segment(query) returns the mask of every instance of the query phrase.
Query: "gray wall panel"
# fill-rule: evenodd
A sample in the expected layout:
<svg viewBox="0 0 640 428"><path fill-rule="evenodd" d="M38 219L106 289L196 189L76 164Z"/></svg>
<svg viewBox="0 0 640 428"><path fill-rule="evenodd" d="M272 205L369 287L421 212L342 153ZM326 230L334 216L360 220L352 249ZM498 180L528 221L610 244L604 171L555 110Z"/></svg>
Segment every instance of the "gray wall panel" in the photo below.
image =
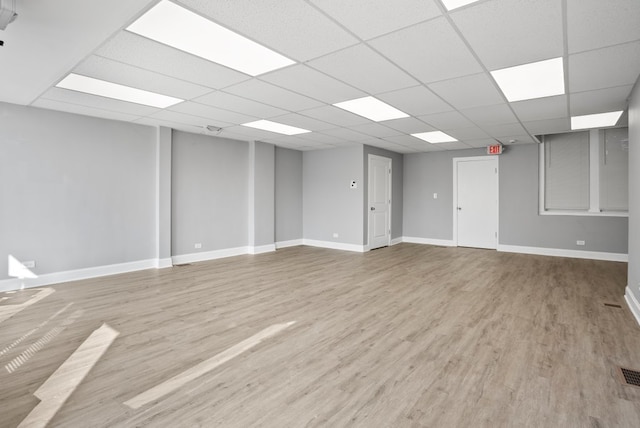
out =
<svg viewBox="0 0 640 428"><path fill-rule="evenodd" d="M303 159L303 153L300 151L276 147L275 150L275 228L276 242L303 239L302 212L303 170L302 171Z"/></svg>
<svg viewBox="0 0 640 428"><path fill-rule="evenodd" d="M628 285L634 294L637 301L640 301L640 83L636 83L635 87L632 93L629 106L629 233L628 237L629 241Z"/></svg>

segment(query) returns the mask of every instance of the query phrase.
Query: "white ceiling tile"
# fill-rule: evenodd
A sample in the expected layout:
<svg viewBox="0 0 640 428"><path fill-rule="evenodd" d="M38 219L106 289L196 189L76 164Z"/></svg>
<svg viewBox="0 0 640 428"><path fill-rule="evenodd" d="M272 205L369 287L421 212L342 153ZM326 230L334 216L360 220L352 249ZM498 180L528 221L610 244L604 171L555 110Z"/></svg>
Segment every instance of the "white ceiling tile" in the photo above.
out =
<svg viewBox="0 0 640 428"><path fill-rule="evenodd" d="M497 143L496 139L490 138L484 138L482 139L477 139L465 140L465 144L466 144L471 147L476 148L483 148L489 145L493 145Z"/></svg>
<svg viewBox="0 0 640 428"><path fill-rule="evenodd" d="M436 145L445 150L459 150L472 148L472 147L463 142L450 142L446 143L439 143Z"/></svg>
<svg viewBox="0 0 640 428"><path fill-rule="evenodd" d="M523 124L529 132L533 135L539 135L557 133L567 132L571 130L569 118L563 118L559 119L554 119L534 121L523 122Z"/></svg>
<svg viewBox="0 0 640 428"><path fill-rule="evenodd" d="M375 97L386 102L404 112L413 116L418 116L444 112L453 110L452 107L424 86L416 86L380 94Z"/></svg>
<svg viewBox="0 0 640 428"><path fill-rule="evenodd" d="M509 135L511 136L501 137L497 139L506 147L513 145L528 144L539 143L528 135Z"/></svg>
<svg viewBox="0 0 640 428"><path fill-rule="evenodd" d="M198 85L188 82L115 61L106 58L93 55L87 59L73 70L78 74L149 91L188 100L211 92L211 88Z"/></svg>
<svg viewBox="0 0 640 428"><path fill-rule="evenodd" d="M254 79L226 88L225 91L239 96L287 110L294 111L309 109L323 105L323 103L304 96L273 85L256 79Z"/></svg>
<svg viewBox="0 0 640 428"><path fill-rule="evenodd" d="M570 94L571 115L581 115L613 111L624 110L628 107L628 98L634 85L623 86L592 91L574 93Z"/></svg>
<svg viewBox="0 0 640 428"><path fill-rule="evenodd" d="M140 117L138 116L118 112L99 109L47 99L41 98L30 104L33 106L53 110L61 111L83 115L122 121L132 121Z"/></svg>
<svg viewBox="0 0 640 428"><path fill-rule="evenodd" d="M96 51L96 55L108 58L147 70L207 87L219 89L251 78L246 75L214 63L142 37L126 31L121 31L104 45Z"/></svg>
<svg viewBox="0 0 640 428"><path fill-rule="evenodd" d="M231 126L234 124L225 122L219 120L211 121L205 118L177 112L168 110L164 110L149 116L149 118L177 123L198 127L204 130L208 124L218 127L224 127Z"/></svg>
<svg viewBox="0 0 640 428"><path fill-rule="evenodd" d="M174 111L207 119L211 124L215 124L216 121L235 124L240 124L255 121L255 117L250 116L201 104L187 101L171 107L169 110Z"/></svg>
<svg viewBox="0 0 640 428"><path fill-rule="evenodd" d="M414 149L381 139L373 139L371 140L365 140L362 144L383 149L391 151L397 153L405 153L412 152L416 149Z"/></svg>
<svg viewBox="0 0 640 428"><path fill-rule="evenodd" d="M309 66L326 73L366 92L372 94L381 93L418 85L417 81L370 48L364 44L360 44L309 62Z"/></svg>
<svg viewBox="0 0 640 428"><path fill-rule="evenodd" d="M420 120L413 117L408 117L410 118L405 118L386 121L384 123L385 126L407 134L434 131L435 129Z"/></svg>
<svg viewBox="0 0 640 428"><path fill-rule="evenodd" d="M439 113L430 115L420 116L419 119L439 130L458 129L474 127L475 125L458 112L456 111L452 111L450 112Z"/></svg>
<svg viewBox="0 0 640 428"><path fill-rule="evenodd" d="M40 98L88 107L100 110L106 110L119 113L137 116L145 116L159 111L159 109L152 107L118 100L89 94L70 90L53 87L43 94Z"/></svg>
<svg viewBox="0 0 640 428"><path fill-rule="evenodd" d="M199 103L223 109L242 113L259 118L265 119L286 114L287 111L258 102L221 91L216 91L193 100Z"/></svg>
<svg viewBox="0 0 640 428"><path fill-rule="evenodd" d="M511 106L520 120L523 122L567 117L567 96L564 95L548 97L538 99L528 100L511 103Z"/></svg>
<svg viewBox="0 0 640 428"><path fill-rule="evenodd" d="M268 131L263 130L239 125L235 125L223 129L222 135L224 136L227 132L235 135L242 136L242 138L249 141L252 140L259 140L276 139L283 135L281 134L275 133Z"/></svg>
<svg viewBox="0 0 640 428"><path fill-rule="evenodd" d="M269 73L260 78L273 84L307 96L330 104L367 96L364 92L326 75L305 65L299 64Z"/></svg>
<svg viewBox="0 0 640 428"><path fill-rule="evenodd" d="M567 11L568 43L569 53L574 53L632 41L640 39L640 2L636 0L617 0L613 1L593 0L567 0Z"/></svg>
<svg viewBox="0 0 640 428"><path fill-rule="evenodd" d="M477 73L483 71L480 66L466 46L445 18L441 17L376 39L368 42L375 48L424 83L429 83Z"/></svg>
<svg viewBox="0 0 640 428"><path fill-rule="evenodd" d="M142 125L157 127L166 127L181 131L198 134L205 134L202 128L190 125L149 117L142 117L144 118L137 119L134 123Z"/></svg>
<svg viewBox="0 0 640 428"><path fill-rule="evenodd" d="M272 121L312 131L320 131L337 127L332 124L314 119L309 117L294 113L290 113L285 115L275 117L271 119Z"/></svg>
<svg viewBox="0 0 640 428"><path fill-rule="evenodd" d="M497 88L492 78L484 73L439 82L428 85L431 90L457 109L462 109L503 103L505 100L501 93Z"/></svg>
<svg viewBox="0 0 640 428"><path fill-rule="evenodd" d="M518 123L510 124L492 125L482 126L482 129L487 132L491 136L497 138L514 135L522 135L527 133L523 126Z"/></svg>
<svg viewBox="0 0 640 428"><path fill-rule="evenodd" d="M555 0L494 0L481 3L473 7L456 11L450 14L454 22L480 59L489 70L494 70L556 57L563 55L563 30L561 1Z"/></svg>
<svg viewBox="0 0 640 428"><path fill-rule="evenodd" d="M344 140L348 142L360 142L371 138L371 136L357 132L351 130L347 128L335 128L328 130L322 131L321 134L327 135L339 138Z"/></svg>
<svg viewBox="0 0 640 428"><path fill-rule="evenodd" d="M477 125L481 126L503 124L507 124L517 122L517 118L510 109L509 105L505 103L506 104L501 104L481 107L477 107L469 109L461 110L461 113Z"/></svg>
<svg viewBox="0 0 640 428"><path fill-rule="evenodd" d="M337 127L346 126L351 126L370 122L369 120L361 116L353 114L342 109L332 106L324 106L299 112L300 114L333 124Z"/></svg>
<svg viewBox="0 0 640 428"><path fill-rule="evenodd" d="M365 40L397 30L435 17L441 14L436 4L430 0L396 0L392 1L384 0L311 0L311 2L320 8L361 38Z"/></svg>
<svg viewBox="0 0 640 428"><path fill-rule="evenodd" d="M357 39L308 3L302 0L263 0L259 1L247 0L181 0L183 4L199 11L204 15L225 26L294 60L305 61L357 43Z"/></svg>
<svg viewBox="0 0 640 428"><path fill-rule="evenodd" d="M399 135L403 134L399 131L385 126L387 122L383 122L384 124L372 122L365 124L353 126L349 129L371 136L381 138L391 136Z"/></svg>
<svg viewBox="0 0 640 428"><path fill-rule="evenodd" d="M569 86L570 92L579 92L633 84L637 81L640 70L640 42L636 42L575 54L569 56Z"/></svg>
<svg viewBox="0 0 640 428"><path fill-rule="evenodd" d="M385 138L385 140L408 147L422 151L440 151L445 150L441 147L438 147L438 144L431 144L425 141L409 135L404 135L400 136L390 137Z"/></svg>
<svg viewBox="0 0 640 428"><path fill-rule="evenodd" d="M293 136L281 135L281 136L265 139L261 140L261 141L278 145L282 146L285 145L289 147L307 147L311 145L309 141L301 138L297 136Z"/></svg>
<svg viewBox="0 0 640 428"><path fill-rule="evenodd" d="M336 145L341 144L347 142L343 138L339 138L334 136L322 134L318 132L311 132L313 133L301 134L300 138L314 142L318 144L327 144Z"/></svg>
<svg viewBox="0 0 640 428"><path fill-rule="evenodd" d="M477 127L471 127L473 128L468 128L452 130L447 130L447 134L455 138L460 141L475 140L480 139L484 139L488 137L487 133L481 129Z"/></svg>

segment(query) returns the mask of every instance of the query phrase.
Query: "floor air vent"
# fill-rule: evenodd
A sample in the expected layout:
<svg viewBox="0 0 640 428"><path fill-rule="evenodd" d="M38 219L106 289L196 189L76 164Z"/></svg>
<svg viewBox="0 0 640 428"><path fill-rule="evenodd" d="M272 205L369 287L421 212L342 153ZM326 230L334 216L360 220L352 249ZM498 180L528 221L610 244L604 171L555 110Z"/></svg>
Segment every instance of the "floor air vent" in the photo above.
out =
<svg viewBox="0 0 640 428"><path fill-rule="evenodd" d="M640 387L640 372L635 370L628 369L620 367L619 369L623 380L625 384Z"/></svg>

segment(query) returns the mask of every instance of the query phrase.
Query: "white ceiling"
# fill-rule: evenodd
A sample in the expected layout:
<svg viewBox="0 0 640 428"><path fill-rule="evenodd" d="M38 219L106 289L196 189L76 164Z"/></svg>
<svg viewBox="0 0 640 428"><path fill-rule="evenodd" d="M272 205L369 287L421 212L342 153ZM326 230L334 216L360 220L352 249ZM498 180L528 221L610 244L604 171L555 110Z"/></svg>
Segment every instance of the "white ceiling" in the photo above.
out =
<svg viewBox="0 0 640 428"><path fill-rule="evenodd" d="M172 0L297 62L293 65L254 78L123 30L157 2L148 0L117 0L106 2L94 0L18 0L18 19L0 33L6 45L0 48L0 101L156 126L166 126L190 132L214 134L234 139L267 141L283 147L309 150L363 143L404 153L482 147L493 142L533 143L537 134L569 131L569 116L625 109L630 92L640 73L640 0L483 0L449 12L439 0ZM489 71L560 56L565 60L566 95L509 103L491 76ZM55 84L72 72L187 100L164 110L57 88ZM376 123L330 105L370 94L411 115L407 118ZM285 136L238 125L260 119L266 119L314 131L297 136ZM457 143L431 145L408 134L441 130L461 140ZM224 128L217 134L204 129L208 125Z"/></svg>

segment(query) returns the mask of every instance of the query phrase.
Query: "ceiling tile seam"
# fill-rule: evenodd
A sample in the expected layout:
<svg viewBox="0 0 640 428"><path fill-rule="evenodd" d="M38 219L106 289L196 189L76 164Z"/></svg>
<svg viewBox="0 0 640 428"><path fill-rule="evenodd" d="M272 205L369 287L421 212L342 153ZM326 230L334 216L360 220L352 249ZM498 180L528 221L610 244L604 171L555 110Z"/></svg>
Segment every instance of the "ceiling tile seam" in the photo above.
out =
<svg viewBox="0 0 640 428"><path fill-rule="evenodd" d="M134 106L143 106L143 107L157 110L151 114L154 114L164 110L160 108L136 103L114 98L104 97L98 95L90 94L83 92L70 89L66 89L58 88L64 91L68 91L76 93L83 95L88 95L92 97L95 97L112 100L118 102L125 103ZM123 114L130 114L124 112L120 110L117 111L104 108L96 107L90 105L66 101L62 101L52 98L47 97L45 93L32 102L30 105L35 102L41 99L46 100L58 102L71 105L75 105L85 107L116 113ZM131 115L140 118L146 117L146 115Z"/></svg>
<svg viewBox="0 0 640 428"><path fill-rule="evenodd" d="M140 11L134 15L115 31L107 37L79 61L60 76L52 81L48 87L42 91L26 105L30 105L41 97L45 93L49 90L54 87L81 64L84 62L109 42L114 39L117 35L137 19L153 7L156 3L146 6Z"/></svg>
<svg viewBox="0 0 640 428"><path fill-rule="evenodd" d="M34 101L34 103L43 100L50 101L71 106L75 106L97 110L106 112L119 114L125 116L131 116L135 118L130 120L110 119L105 120L115 120L125 122L134 122L139 119L143 118L144 116L113 110L82 104L74 103L67 101L63 101L43 96ZM34 106L29 105L34 108L44 109L44 107ZM76 114L83 115L81 113L72 113ZM96 117L95 115L90 117ZM85 116L90 116L89 114Z"/></svg>
<svg viewBox="0 0 640 428"><path fill-rule="evenodd" d="M537 140L528 130L523 124L521 120L514 110L495 80L491 75L489 70L481 60L478 55L464 36L449 14L447 13L445 17L453 29L477 62L481 67L505 102L512 113L516 118L527 134L530 137L535 141ZM473 123L477 125L476 123L461 112L456 109L460 114ZM493 136L490 137L497 141L499 140ZM564 4L567 0L562 0Z"/></svg>
<svg viewBox="0 0 640 428"><path fill-rule="evenodd" d="M600 46L595 48L578 51L568 53L569 56L579 55L580 54L588 53L620 46L635 44L639 42L640 42L640 38L636 39L618 43L616 43L604 46Z"/></svg>
<svg viewBox="0 0 640 428"><path fill-rule="evenodd" d="M568 91L567 96L583 94L591 92L604 91L609 90L626 87L631 87L630 92L630 94L633 88L634 84L623 84L621 85L617 85L609 87L594 89L585 90L573 92L569 92Z"/></svg>
<svg viewBox="0 0 640 428"><path fill-rule="evenodd" d="M563 51L564 73L564 80L566 99L566 117L571 118L571 99L569 91L570 86L569 83L569 72L570 64L569 66L568 31L568 13L567 0L562 0L561 3L562 23L563 29ZM534 141L540 142L536 136L533 135Z"/></svg>

